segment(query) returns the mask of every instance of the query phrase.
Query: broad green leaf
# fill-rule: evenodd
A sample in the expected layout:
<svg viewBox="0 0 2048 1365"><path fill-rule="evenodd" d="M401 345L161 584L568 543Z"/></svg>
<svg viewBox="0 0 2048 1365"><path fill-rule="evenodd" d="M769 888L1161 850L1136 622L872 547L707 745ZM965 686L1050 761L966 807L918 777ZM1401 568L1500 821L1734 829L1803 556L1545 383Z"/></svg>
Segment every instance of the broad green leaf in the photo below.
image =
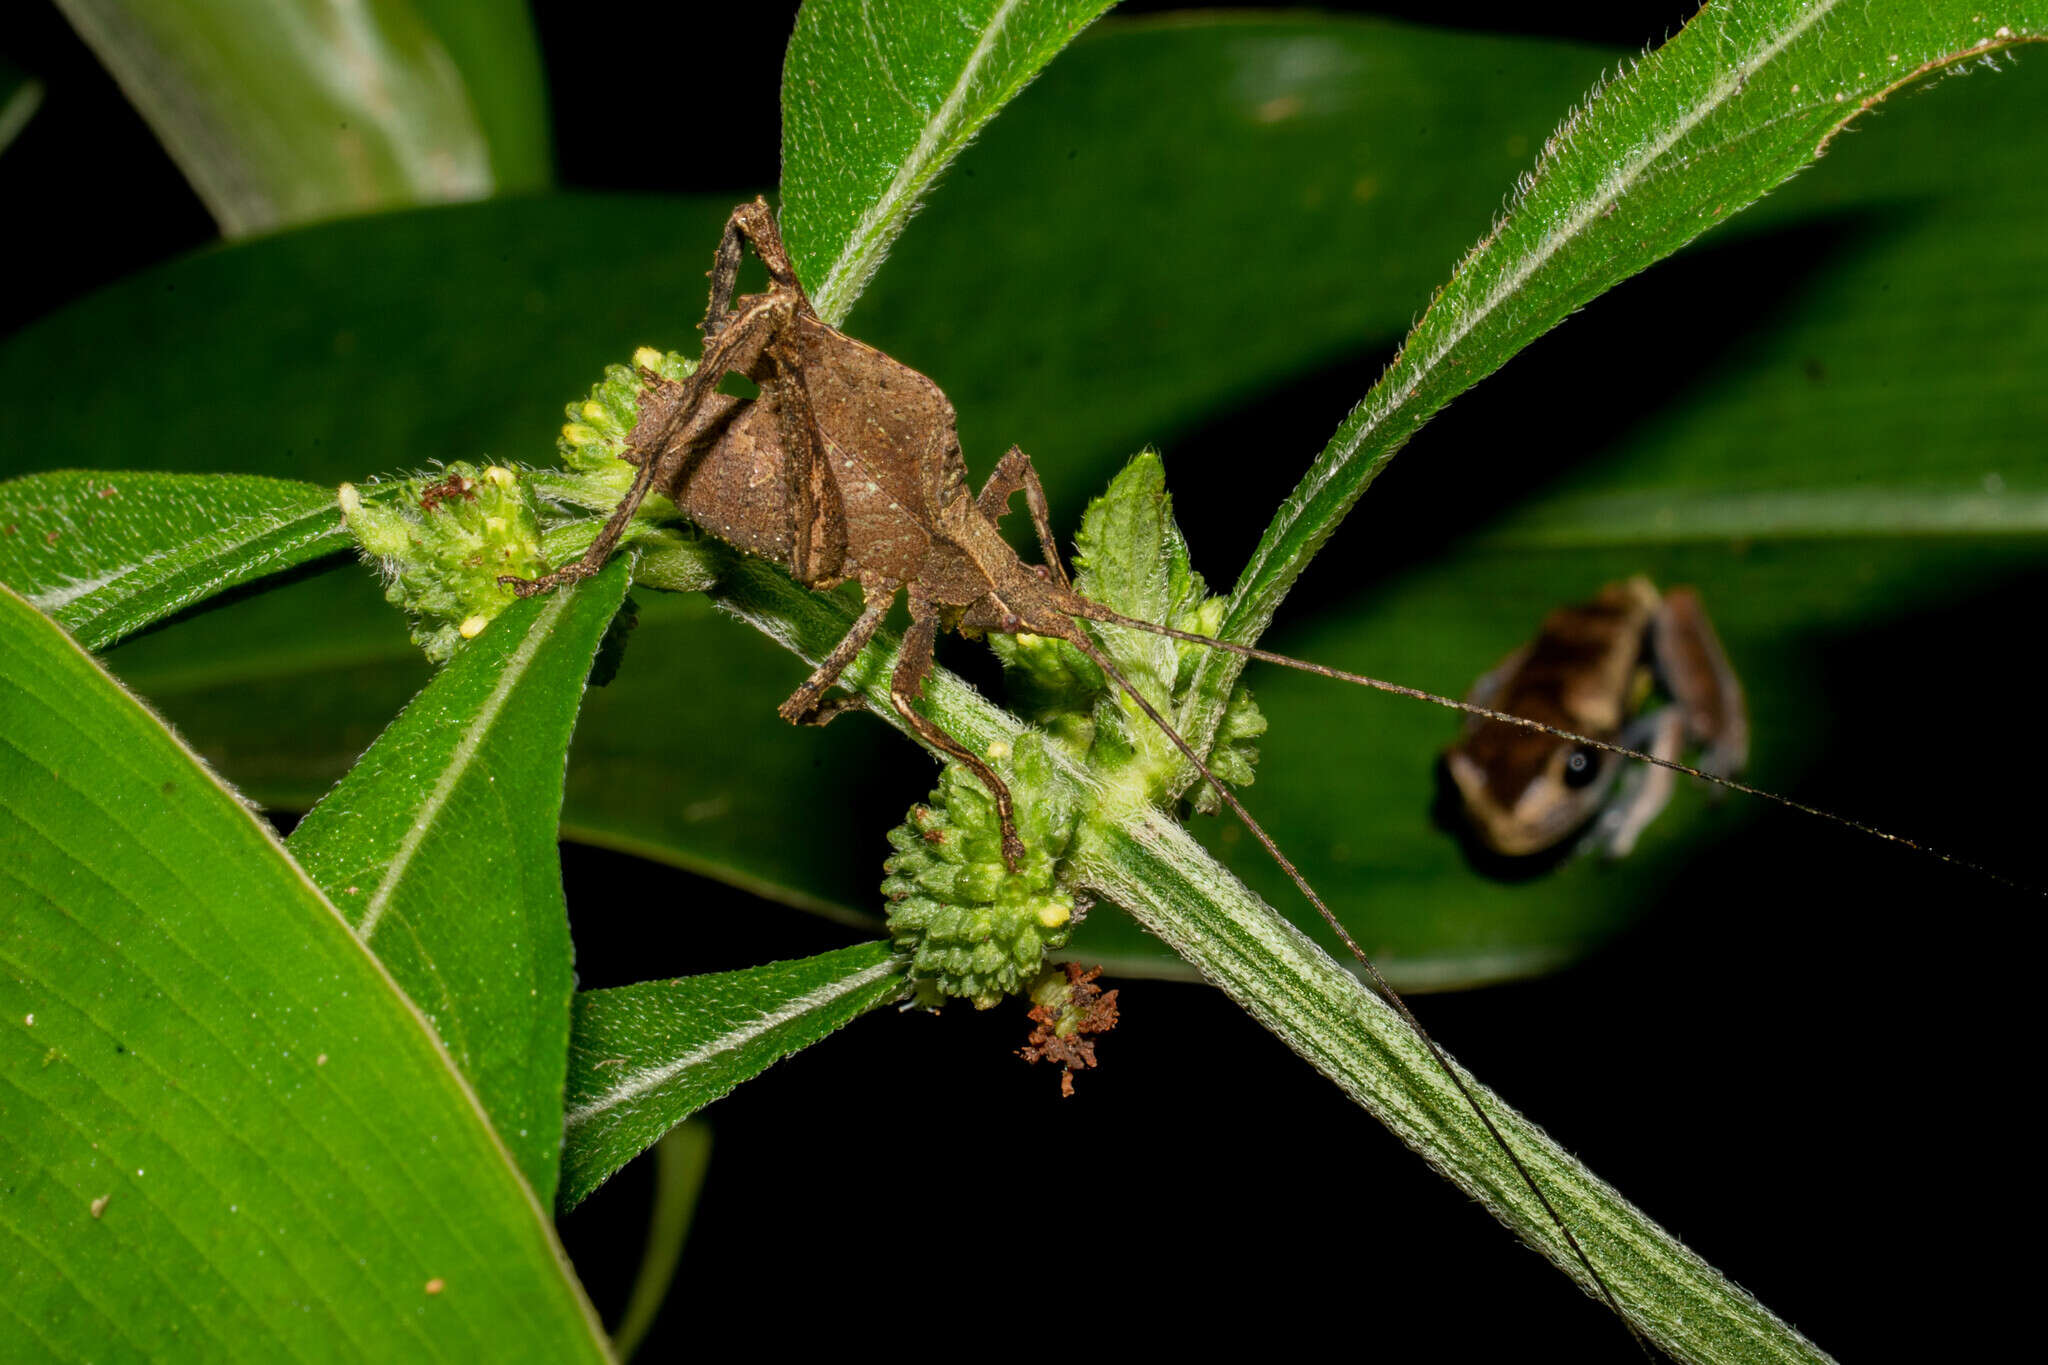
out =
<svg viewBox="0 0 2048 1365"><path fill-rule="evenodd" d="M1821 156L1853 119L1902 89L2017 43L2048 38L2048 12L2029 0L1854 5L1834 0L1757 0L1749 4L1704 7L1679 35L1593 95L1560 126L1504 216L1467 255L1411 333L1393 364L1346 420L1271 522L1240 578L1223 634L1248 643L1261 634L1290 586L1381 469L1429 417L1579 307L1743 209ZM1190 727L1207 738L1241 664L1219 655L1198 681L1207 713Z"/></svg>
<svg viewBox="0 0 2048 1365"><path fill-rule="evenodd" d="M605 1360L608 1352L542 1211L446 1054L398 988L250 811L62 632L11 591L0 596L0 1018L0 1088L8 1118L0 1145L0 1236L7 1243L9 1339L30 1356L71 1359L144 1358L170 1353L226 1359Z"/></svg>
<svg viewBox="0 0 2048 1365"><path fill-rule="evenodd" d="M60 0L60 7L142 112L228 236L241 236L337 215L418 203L482 198L498 191L536 188L547 180L544 92L528 21L519 6L499 0L477 7L392 0L338 6L306 0Z"/></svg>
<svg viewBox="0 0 2048 1365"><path fill-rule="evenodd" d="M0 58L0 151L4 151L27 123L39 106L44 93L42 84Z"/></svg>
<svg viewBox="0 0 2048 1365"><path fill-rule="evenodd" d="M815 308L828 323L841 323L936 178L990 119L1114 0L977 0L942 8L912 0L809 0L801 10L783 70L783 229L800 279L809 286Z"/></svg>
<svg viewBox="0 0 2048 1365"><path fill-rule="evenodd" d="M903 962L885 940L741 971L650 982L577 994L570 1063L561 1206L570 1208L677 1123L785 1057L826 1037L861 1015L904 995Z"/></svg>
<svg viewBox="0 0 2048 1365"><path fill-rule="evenodd" d="M564 762L593 657L624 596L630 565L625 557L576 587L513 604L461 651L293 832L287 846L426 1017L482 1102L538 1196L549 1202L556 1186L573 975L571 943L556 848Z"/></svg>
<svg viewBox="0 0 2048 1365"><path fill-rule="evenodd" d="M72 470L0 483L0 580L67 628L87 649L100 650L175 612L237 586L349 547L330 489L279 480L253 477Z"/></svg>
<svg viewBox="0 0 2048 1365"><path fill-rule="evenodd" d="M131 469L265 474L325 485L457 459L550 463L565 406L641 342L681 344L701 313L705 270L730 201L549 196L354 218L205 251L98 292L0 341L0 456L8 475L105 463Z"/></svg>

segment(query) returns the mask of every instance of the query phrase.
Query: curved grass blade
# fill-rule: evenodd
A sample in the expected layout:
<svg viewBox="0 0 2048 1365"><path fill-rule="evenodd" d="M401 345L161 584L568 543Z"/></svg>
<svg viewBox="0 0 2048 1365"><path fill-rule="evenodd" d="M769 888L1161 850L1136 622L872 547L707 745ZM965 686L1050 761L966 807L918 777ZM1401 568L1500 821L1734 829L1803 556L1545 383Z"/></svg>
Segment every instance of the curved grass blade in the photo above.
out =
<svg viewBox="0 0 2048 1365"><path fill-rule="evenodd" d="M800 12L783 71L782 231L820 317L837 326L847 314L936 177L992 117L1113 0L974 0L941 7L914 0L809 0Z"/></svg>
<svg viewBox="0 0 2048 1365"><path fill-rule="evenodd" d="M522 94L508 98L500 89L508 71L519 81L518 32L502 48L480 43L473 13L452 47L410 0L332 6L317 0L187 0L174 4L124 0L58 0L61 8L152 126L228 236L235 237L343 214L417 203L477 199L502 189L534 187L546 181L545 101L537 61L527 60ZM511 53L502 70L477 77L490 92L488 128L456 54ZM493 4L496 27L527 23L516 7Z"/></svg>
<svg viewBox="0 0 2048 1365"><path fill-rule="evenodd" d="M891 943L882 941L746 970L652 982L576 995L560 1207L573 1207L612 1174L678 1123L782 1058L822 1039L862 1014L901 998L908 987Z"/></svg>
<svg viewBox="0 0 2048 1365"><path fill-rule="evenodd" d="M569 589L514 604L456 656L292 833L288 848L428 1019L477 1093L537 1194L547 1202L556 1186L573 975L571 945L556 845L566 753L593 658L627 588L631 557L621 556L598 575Z"/></svg>
<svg viewBox="0 0 2048 1365"><path fill-rule="evenodd" d="M42 84L0 58L0 153L4 151L27 123L40 105L44 92Z"/></svg>
<svg viewBox="0 0 2048 1365"><path fill-rule="evenodd" d="M1247 644L1262 634L1283 596L1380 470L1430 416L1590 299L1680 248L1809 165L1852 120L1906 86L2048 34L2048 15L2028 0L1989 6L1956 3L1856 5L1840 0L1762 0L1748 5L1708 6L1676 37L1588 98L1555 132L1505 215L1462 261L1385 373L1345 421L1272 520L1239 579L1222 633ZM1207 742L1242 663L1220 654L1206 663L1183 719L1190 737Z"/></svg>
<svg viewBox="0 0 2048 1365"><path fill-rule="evenodd" d="M330 490L302 483L260 477L121 471L61 471L0 483L0 579L69 630L87 650L103 650L130 634L222 591L350 547Z"/></svg>
<svg viewBox="0 0 2048 1365"><path fill-rule="evenodd" d="M73 1360L186 1353L220 1359L606 1360L605 1344L543 1213L449 1058L393 982L251 812L67 636L15 594L0 588L0 1019L0 1188L0 1242L10 1272L0 1331L26 1353Z"/></svg>
<svg viewBox="0 0 2048 1365"><path fill-rule="evenodd" d="M710 1129L701 1122L685 1122L672 1129L654 1145L656 1167L654 1204L650 1212L646 1243L630 1297L613 1337L614 1350L623 1362L631 1359L658 1317L675 1280L675 1271L690 1229L713 1147Z"/></svg>

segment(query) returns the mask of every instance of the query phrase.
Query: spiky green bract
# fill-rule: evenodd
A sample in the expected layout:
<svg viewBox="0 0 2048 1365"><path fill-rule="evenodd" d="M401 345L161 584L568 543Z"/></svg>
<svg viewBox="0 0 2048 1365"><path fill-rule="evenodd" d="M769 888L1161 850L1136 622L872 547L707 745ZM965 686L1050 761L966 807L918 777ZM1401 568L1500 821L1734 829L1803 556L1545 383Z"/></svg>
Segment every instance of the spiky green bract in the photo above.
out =
<svg viewBox="0 0 2048 1365"><path fill-rule="evenodd" d="M1077 540L1075 587L1081 594L1122 614L1212 636L1221 623L1225 602L1209 595L1173 517L1161 457L1148 450L1134 457L1087 510ZM1099 770L1118 769L1118 780L1136 785L1155 803L1182 789L1187 779L1178 751L1128 699L1112 691L1098 669L1066 642L1033 636L995 637L990 641L1007 666L1024 712ZM1090 626L1126 678L1169 718L1176 716L1204 647L1124 628ZM1247 690L1235 691L1208 761L1218 777L1239 787L1253 781L1257 740L1267 723ZM1191 797L1196 810L1208 813L1220 803L1205 782Z"/></svg>
<svg viewBox="0 0 2048 1365"><path fill-rule="evenodd" d="M991 755L1015 797L1017 829L1027 848L1017 873L1008 872L1001 857L1001 832L993 799L980 781L960 764L947 765L928 805L914 806L907 821L888 834L895 853L885 862L889 928L899 948L912 954L912 973L929 994L965 998L984 1009L1025 988L1041 968L1047 951L1065 945L1078 916L1074 894L1058 885L1058 867L1074 832L1078 813L1065 785L1051 780L1051 760L1043 737L1027 733L1007 756Z"/></svg>
<svg viewBox="0 0 2048 1365"><path fill-rule="evenodd" d="M387 579L386 598L411 618L413 640L435 664L448 660L464 640L475 636L517 597L497 580L502 575L535 576L546 570L541 528L533 495L514 471L495 465L484 468L458 461L432 475L422 474L365 486L341 485L337 499L347 525L363 552L377 563Z"/></svg>

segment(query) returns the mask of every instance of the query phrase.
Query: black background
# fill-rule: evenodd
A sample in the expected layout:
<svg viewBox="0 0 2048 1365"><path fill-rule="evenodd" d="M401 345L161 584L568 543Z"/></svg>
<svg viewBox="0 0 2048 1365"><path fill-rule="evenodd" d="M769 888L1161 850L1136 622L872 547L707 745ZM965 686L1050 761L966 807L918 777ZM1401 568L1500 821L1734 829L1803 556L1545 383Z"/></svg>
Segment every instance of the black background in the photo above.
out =
<svg viewBox="0 0 2048 1365"><path fill-rule="evenodd" d="M1219 995L1198 985L1123 982L1124 1021L1074 1100L1010 1055L1025 1031L1018 1009L867 1018L712 1107L713 1168L675 1288L645 1360L734 1339L770 1352L820 1345L919 1355L1259 1346L1419 1351L1454 1360L1537 1351L1587 1360L1636 1358L1620 1327ZM1962 1354L2000 1318L1997 1261L1979 1239L2024 1234L1999 1157L2013 1142L2011 1043L2025 965L2001 951L2007 917L2040 903L1785 815L1720 844L1640 932L1585 965L1541 982L1418 1001L1439 1042L1700 1252L1844 1359ZM629 21L559 0L535 5L550 75L560 179L568 187L749 194L777 178L777 75L794 4L650 5ZM1961 679L1962 701L1899 686L1895 661L2007 648L2017 677L2038 615L2038 580L1842 649L1829 764L1801 798L1949 845L2024 877L2034 811L2002 713L2013 678ZM213 241L212 222L143 125L45 0L0 16L0 49L49 83L47 103L0 165L17 265L0 300L7 330L121 275ZM1568 349L1541 344L1422 437L1484 450L1550 368L1592 357L1626 372L1656 362L1664 323L1716 288L1713 250L1656 271L1593 308ZM649 945L646 926L578 918L579 974L587 987L637 980L650 956L688 971L726 969L842 945L848 932L704 882L688 940ZM651 1178L636 1164L563 1222L563 1236L601 1311L615 1318L637 1262ZM1457 6L1459 26L1559 34L1639 48L1678 28L1684 6L1607 2L1550 12L1506 4ZM1313 450L1356 397L1357 363L1262 403L1255 420L1296 422L1293 446ZM682 101L715 114L717 157L664 159L625 150L605 130L671 113ZM572 846L564 855L572 913L685 875ZM1229 446L1228 422L1174 452L1182 472ZM1180 504L1194 541L1232 509L1190 496ZM1379 499L1429 486L1428 462L1398 463ZM1354 7L1444 23L1432 5ZM1403 539L1379 539L1369 557L1398 562ZM1932 952L1920 926L1956 919Z"/></svg>

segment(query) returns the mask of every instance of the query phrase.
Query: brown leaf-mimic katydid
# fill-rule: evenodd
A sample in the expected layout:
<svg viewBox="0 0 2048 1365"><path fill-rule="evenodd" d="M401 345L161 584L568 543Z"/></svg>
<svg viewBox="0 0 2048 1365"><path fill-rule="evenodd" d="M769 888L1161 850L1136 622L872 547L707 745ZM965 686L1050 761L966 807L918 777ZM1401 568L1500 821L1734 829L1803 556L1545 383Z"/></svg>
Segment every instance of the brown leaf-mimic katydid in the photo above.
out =
<svg viewBox="0 0 2048 1365"><path fill-rule="evenodd" d="M822 724L861 701L825 696L876 632L899 593L908 593L911 620L890 685L891 702L915 735L972 770L993 795L1002 825L1004 860L1014 870L1022 854L1009 789L996 771L916 709L940 629L1048 636L1070 642L1152 721L1243 823L1357 959L1371 983L1417 1034L1520 1174L1609 1305L1629 1320L1567 1225L1457 1073L1350 934L1269 835L1147 698L1129 683L1081 623L1088 620L1133 628L1451 707L1494 726L1519 727L1579 753L1617 754L1749 792L1899 843L1905 840L1679 763L1668 744L1653 755L1553 724L1121 615L1074 592L1061 565L1045 495L1027 454L1013 446L977 495L969 489L951 404L932 380L821 321L800 286L769 207L760 199L734 209L715 254L701 362L680 382L647 371L626 458L638 466L636 479L584 555L534 580L505 578L523 597L595 573L615 549L647 494L658 490L695 524L742 550L771 560L814 589L859 582L865 605L854 625L779 710L791 722ZM996 525L1018 491L1024 494L1045 563L1027 566ZM745 244L762 260L771 283L763 293L734 298ZM719 392L720 381L736 372L759 386L752 399Z"/></svg>

